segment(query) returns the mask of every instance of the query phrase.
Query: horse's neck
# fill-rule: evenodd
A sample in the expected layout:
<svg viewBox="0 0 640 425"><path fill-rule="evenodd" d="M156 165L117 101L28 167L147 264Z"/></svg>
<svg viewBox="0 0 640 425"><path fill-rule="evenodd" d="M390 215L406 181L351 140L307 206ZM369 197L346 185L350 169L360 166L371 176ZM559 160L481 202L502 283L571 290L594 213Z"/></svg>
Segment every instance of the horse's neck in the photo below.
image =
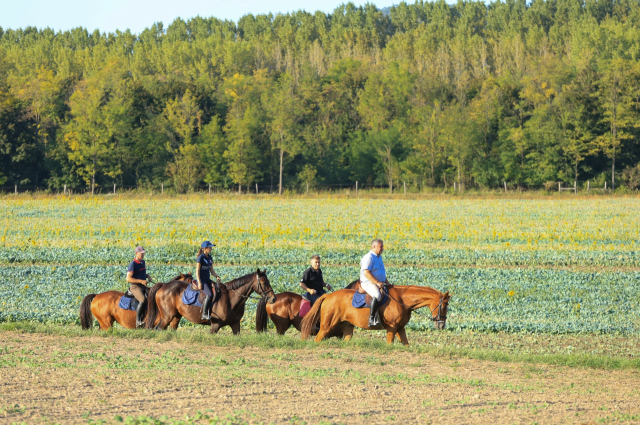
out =
<svg viewBox="0 0 640 425"><path fill-rule="evenodd" d="M431 288L419 287L413 286L402 290L397 288L403 303L404 304L413 309L417 309L428 305L432 301L439 298L442 294L438 291Z"/></svg>
<svg viewBox="0 0 640 425"><path fill-rule="evenodd" d="M232 289L228 288L230 299L230 304L232 309L245 304L248 298L253 292L253 284L251 280L243 285L236 289ZM255 279L255 275L252 276L252 280Z"/></svg>

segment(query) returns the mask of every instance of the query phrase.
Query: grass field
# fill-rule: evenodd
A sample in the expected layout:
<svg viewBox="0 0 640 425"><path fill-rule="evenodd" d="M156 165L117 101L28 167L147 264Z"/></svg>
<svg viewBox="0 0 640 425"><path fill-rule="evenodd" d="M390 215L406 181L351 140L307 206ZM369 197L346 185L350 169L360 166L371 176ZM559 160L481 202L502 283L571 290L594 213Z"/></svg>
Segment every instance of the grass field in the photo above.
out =
<svg viewBox="0 0 640 425"><path fill-rule="evenodd" d="M357 363L368 357L427 358L437 362L481 362L483 373L495 374L501 363L537 367L632 371L634 377L640 369L640 197L458 198L433 197L424 199L356 199L345 197L211 197L195 195L180 197L105 196L97 197L0 197L0 323L0 334L7 341L0 349L0 368L28 370L43 359L34 348L17 349L10 335L41 335L100 346L100 340L119 345L174 344L176 349L208 350L229 364L224 352L252 348L266 363L291 351L309 360L321 355L326 368L341 364L321 378L348 385L348 357ZM227 331L214 337L207 334L205 329L184 323L176 334L123 331L83 333L77 325L79 303L84 294L125 288L125 269L137 244L146 246L148 272L159 282L182 272L192 271L198 244L206 238L218 244L213 253L216 269L225 281L265 266L275 291L300 291L297 284L311 254L320 253L326 280L339 288L358 277L358 262L375 236L385 240L385 264L392 283L425 285L453 293L446 331L435 331L431 322L415 313L407 329L412 347L386 347L383 333L358 331L350 344L330 340L317 348L313 342L300 341L294 331L283 337L253 334L254 300L248 302L241 338L232 338ZM229 418L201 410L204 423L302 423L353 423L366 420L344 406L349 415L342 419L307 411L303 416L256 415L256 405L248 402L245 410L222 409ZM584 407L591 415L570 416L572 420L634 421L639 411L619 408L602 398L602 405ZM102 370L115 368L108 358L74 357L72 346L65 349L76 363L87 361ZM516 414L536 397L505 401L503 416L477 416L477 422L489 417L511 418L508 404L514 404ZM534 408L543 413L540 422L562 422L566 411L541 409L542 401ZM414 386L438 384L431 381L396 381L399 398ZM371 413L370 423L385 423L407 417L394 413ZM7 416L19 421L33 417L7 413L9 397L0 390L0 406ZM637 400L640 388L635 384L616 395L620 400ZM472 374L457 383L474 392L473 380L482 376ZM80 416L81 420L114 419L104 413ZM253 373L249 363L236 364L237 373ZM477 404L477 410L497 413L500 409ZM243 380L238 387L249 391L255 384ZM412 415L438 401L412 408ZM449 420L466 417L461 409ZM491 403L501 403L500 396L493 394ZM517 379L530 374L524 366ZM408 422L422 422L414 415ZM490 388L501 388L496 380ZM311 375L300 379L312 382Z"/></svg>

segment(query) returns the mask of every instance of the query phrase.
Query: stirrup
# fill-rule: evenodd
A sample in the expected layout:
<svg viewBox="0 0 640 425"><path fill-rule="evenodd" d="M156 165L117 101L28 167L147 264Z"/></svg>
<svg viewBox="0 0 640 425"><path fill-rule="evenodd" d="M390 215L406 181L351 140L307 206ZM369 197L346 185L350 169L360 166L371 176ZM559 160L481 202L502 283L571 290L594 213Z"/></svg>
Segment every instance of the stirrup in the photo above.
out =
<svg viewBox="0 0 640 425"><path fill-rule="evenodd" d="M380 320L378 312L376 310L376 314L372 317L370 316L368 324L369 324L369 327L372 327L380 325Z"/></svg>

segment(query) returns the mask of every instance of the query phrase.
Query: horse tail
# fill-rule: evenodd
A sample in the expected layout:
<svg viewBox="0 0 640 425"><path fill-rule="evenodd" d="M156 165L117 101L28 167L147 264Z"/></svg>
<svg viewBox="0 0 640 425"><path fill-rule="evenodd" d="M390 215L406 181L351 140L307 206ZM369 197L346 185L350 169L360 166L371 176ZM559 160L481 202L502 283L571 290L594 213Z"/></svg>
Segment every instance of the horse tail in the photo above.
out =
<svg viewBox="0 0 640 425"><path fill-rule="evenodd" d="M83 300L81 304L80 311L80 319L81 325L83 330L87 330L92 328L93 324L93 315L91 311L91 305L93 300L96 296L96 294L88 294Z"/></svg>
<svg viewBox="0 0 640 425"><path fill-rule="evenodd" d="M267 299L262 296L257 305L256 314L256 332L260 333L262 332L266 332L267 330L268 319L269 317L266 310Z"/></svg>
<svg viewBox="0 0 640 425"><path fill-rule="evenodd" d="M315 325L320 321L321 306L328 294L326 294L316 300L316 301L308 313L306 314L301 323L301 339L308 339L312 332Z"/></svg>
<svg viewBox="0 0 640 425"><path fill-rule="evenodd" d="M145 324L146 329L153 329L155 323L158 316L159 310L156 300L156 295L159 289L161 289L164 283L160 282L154 285L149 291L147 298L148 307L147 305L146 326Z"/></svg>

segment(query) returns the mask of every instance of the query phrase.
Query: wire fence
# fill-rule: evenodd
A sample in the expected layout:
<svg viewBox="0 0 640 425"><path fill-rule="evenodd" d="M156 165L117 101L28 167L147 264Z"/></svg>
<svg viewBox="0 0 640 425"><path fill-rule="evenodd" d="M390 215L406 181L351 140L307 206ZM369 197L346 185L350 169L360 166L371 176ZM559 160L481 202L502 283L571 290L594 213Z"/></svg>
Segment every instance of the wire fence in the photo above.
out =
<svg viewBox="0 0 640 425"><path fill-rule="evenodd" d="M289 194L322 193L353 193L357 194L361 191L392 194L430 193L461 193L469 191L507 192L522 192L537 191L560 192L567 191L576 193L595 192L611 192L611 186L606 182L599 184L588 180L581 182L574 181L572 185L565 182L548 182L544 185L534 186L512 182L504 182L500 187L486 188L471 187L455 182L451 185L432 187L413 185L403 182L392 188L387 185L375 185L356 182L326 184L322 183L283 185L282 193ZM280 191L277 184L273 185L255 184L246 186L234 185L212 185L204 184L178 191L170 184L161 183L157 185L96 185L92 192L97 195L132 193L165 194L188 193L222 194L226 193L251 194L278 194ZM71 187L66 186L55 188L42 185L6 185L0 187L0 193L6 194L37 193L64 194L68 195L79 194L92 194L91 187Z"/></svg>

